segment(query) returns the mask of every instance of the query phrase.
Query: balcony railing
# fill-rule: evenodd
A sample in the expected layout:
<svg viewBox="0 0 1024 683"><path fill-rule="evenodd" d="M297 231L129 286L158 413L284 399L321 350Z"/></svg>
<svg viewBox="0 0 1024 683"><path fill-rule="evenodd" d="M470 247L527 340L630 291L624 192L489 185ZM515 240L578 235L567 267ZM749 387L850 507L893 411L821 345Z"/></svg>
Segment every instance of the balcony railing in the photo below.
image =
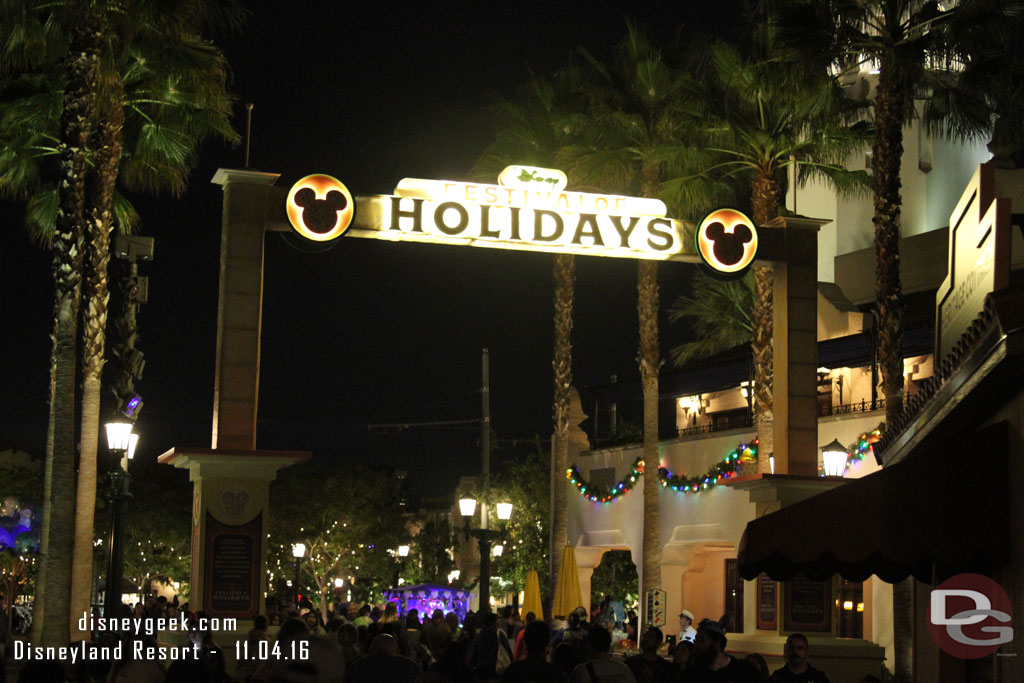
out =
<svg viewBox="0 0 1024 683"><path fill-rule="evenodd" d="M819 415L823 417L827 416L866 412L877 410L884 410L886 406L886 402L884 398L878 398L873 401L863 400L858 403L843 404L834 406L826 405L819 406ZM906 407L913 395L905 393L903 399L903 406Z"/></svg>
<svg viewBox="0 0 1024 683"><path fill-rule="evenodd" d="M677 436L681 437L712 433L716 432L748 428L752 427L752 421L749 415L742 417L734 417L717 420L709 424L677 429Z"/></svg>

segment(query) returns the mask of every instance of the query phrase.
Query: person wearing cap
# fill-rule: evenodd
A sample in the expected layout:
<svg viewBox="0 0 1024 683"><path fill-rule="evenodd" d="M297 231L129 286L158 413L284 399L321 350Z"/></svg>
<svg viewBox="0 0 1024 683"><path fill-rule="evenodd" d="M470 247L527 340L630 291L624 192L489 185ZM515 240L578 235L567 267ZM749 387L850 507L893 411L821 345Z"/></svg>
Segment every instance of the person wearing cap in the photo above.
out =
<svg viewBox="0 0 1024 683"><path fill-rule="evenodd" d="M762 683L763 679L753 666L741 659L733 658L725 652L727 641L724 619L719 621L704 618L699 624L689 667L681 672L679 683Z"/></svg>
<svg viewBox="0 0 1024 683"><path fill-rule="evenodd" d="M802 633L792 633L787 638L784 648L785 665L773 672L769 680L773 683L829 683L828 677L821 671L811 666L808 662L810 652L807 638Z"/></svg>
<svg viewBox="0 0 1024 683"><path fill-rule="evenodd" d="M680 628L679 641L683 641L685 640L693 642L695 640L697 633L692 625L694 617L693 613L685 609L679 614Z"/></svg>

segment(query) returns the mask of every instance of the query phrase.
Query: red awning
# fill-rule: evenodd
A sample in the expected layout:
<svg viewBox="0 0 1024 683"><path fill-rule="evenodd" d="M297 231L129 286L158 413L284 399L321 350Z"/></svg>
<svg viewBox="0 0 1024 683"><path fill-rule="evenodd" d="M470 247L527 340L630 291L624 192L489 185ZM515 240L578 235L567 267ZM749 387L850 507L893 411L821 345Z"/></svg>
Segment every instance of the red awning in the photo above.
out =
<svg viewBox="0 0 1024 683"><path fill-rule="evenodd" d="M990 573L1006 559L1008 526L1007 432L1004 422L949 444L940 452L918 452L904 461L748 523L740 543L738 555L739 573L749 581L764 573L777 580L787 580L799 574L812 579L825 579L837 573L850 581L861 581L874 574L890 584L912 575L923 583L964 571Z"/></svg>

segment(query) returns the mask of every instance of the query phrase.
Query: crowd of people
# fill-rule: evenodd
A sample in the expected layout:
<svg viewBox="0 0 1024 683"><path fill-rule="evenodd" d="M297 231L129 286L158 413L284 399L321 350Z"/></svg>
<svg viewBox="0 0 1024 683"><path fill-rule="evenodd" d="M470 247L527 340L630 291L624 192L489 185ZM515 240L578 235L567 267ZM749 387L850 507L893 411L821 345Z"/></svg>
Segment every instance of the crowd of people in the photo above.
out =
<svg viewBox="0 0 1024 683"><path fill-rule="evenodd" d="M313 606L257 617L242 646L229 645L242 655L231 665L215 634L193 627L188 636L199 656L166 664L150 660L85 661L71 667L48 661L28 661L18 676L19 683L109 682L126 683L277 683L305 681L318 683L826 683L830 679L809 663L810 649L806 636L791 633L785 643L785 665L770 674L764 658L756 653L741 659L726 653L728 640L725 620L702 619L694 629L692 612L680 613L680 639L665 651L663 631L656 627L645 628L636 644L640 652L624 658L611 653L617 625L579 608L566 617L557 616L549 622L531 612L523 619L509 606L495 612L467 613L461 622L455 613L432 612L421 616L415 608L400 616L396 602L383 607L342 605L325 621ZM129 637L155 646L157 640L144 634ZM146 604L139 613L146 614L167 606ZM633 632L637 624L626 621L625 632Z"/></svg>

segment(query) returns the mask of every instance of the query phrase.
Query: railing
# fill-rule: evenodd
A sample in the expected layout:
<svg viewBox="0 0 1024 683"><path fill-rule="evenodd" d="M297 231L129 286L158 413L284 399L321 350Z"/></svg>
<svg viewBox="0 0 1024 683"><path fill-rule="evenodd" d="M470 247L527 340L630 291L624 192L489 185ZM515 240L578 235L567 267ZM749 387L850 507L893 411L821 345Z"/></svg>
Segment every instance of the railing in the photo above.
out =
<svg viewBox="0 0 1024 683"><path fill-rule="evenodd" d="M886 402L884 398L879 398L872 401L868 401L864 399L858 403L835 405L821 405L819 411L819 415L823 417L827 416L866 412L877 410L884 410L886 406ZM904 408L908 404L913 395L908 394L904 394L903 402Z"/></svg>
<svg viewBox="0 0 1024 683"><path fill-rule="evenodd" d="M748 428L752 427L752 419L748 416L741 417L721 419L709 424L685 428L681 429L677 429L677 436L681 437L712 433L716 432Z"/></svg>

